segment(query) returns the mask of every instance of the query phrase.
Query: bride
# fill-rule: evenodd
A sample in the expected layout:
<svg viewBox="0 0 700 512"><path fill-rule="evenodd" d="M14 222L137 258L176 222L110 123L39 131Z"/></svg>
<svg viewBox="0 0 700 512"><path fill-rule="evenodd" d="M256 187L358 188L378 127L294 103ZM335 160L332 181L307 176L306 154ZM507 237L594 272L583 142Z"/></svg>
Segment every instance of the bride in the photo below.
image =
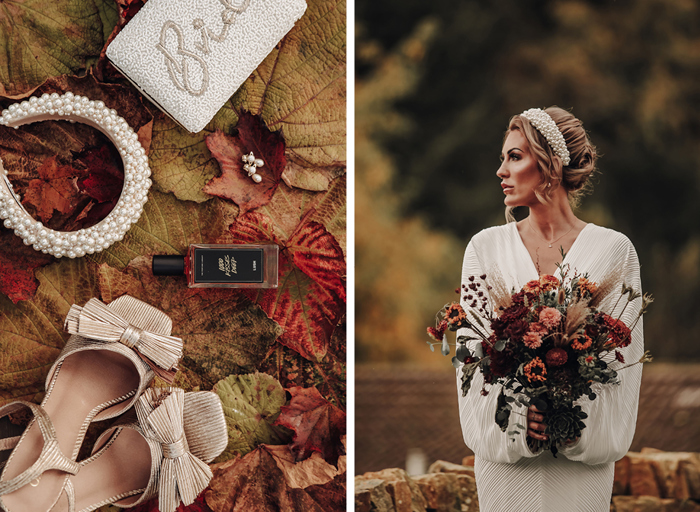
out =
<svg viewBox="0 0 700 512"><path fill-rule="evenodd" d="M507 288L519 290L524 284L546 273L560 277L556 264L562 260L561 249L566 253L563 264L580 273L588 273L590 281L601 282L605 276L618 275L619 283L599 308L610 313L623 282L641 293L640 271L636 251L628 238L621 233L579 220L571 209L595 168L596 154L580 120L557 106L545 109L530 109L510 120L502 150L502 163L497 172L505 198L507 224L486 229L475 235L466 247L461 282L467 286L469 276L500 274ZM554 512L609 511L614 472L614 462L625 455L632 441L636 422L642 365L634 365L619 373L621 384L593 387L598 397L592 401L585 397L578 401L588 416L580 438L571 440L560 448L555 459L550 452L532 451L533 439L547 439L545 420L536 408L514 407L510 420L512 425L503 432L494 420L498 392L493 390L482 397L483 375L477 371L466 398L459 392L460 419L465 443L475 454L475 473L481 511ZM643 353L642 321L633 330L631 344L622 350L625 362L638 361ZM629 326L639 310L641 299L635 299L620 318ZM517 223L511 214L515 206L528 206L529 215ZM526 436L508 436L515 422L527 425ZM621 366L612 355L607 362L615 369ZM458 389L461 383L460 368L457 372ZM462 307L468 308L466 297L462 297Z"/></svg>

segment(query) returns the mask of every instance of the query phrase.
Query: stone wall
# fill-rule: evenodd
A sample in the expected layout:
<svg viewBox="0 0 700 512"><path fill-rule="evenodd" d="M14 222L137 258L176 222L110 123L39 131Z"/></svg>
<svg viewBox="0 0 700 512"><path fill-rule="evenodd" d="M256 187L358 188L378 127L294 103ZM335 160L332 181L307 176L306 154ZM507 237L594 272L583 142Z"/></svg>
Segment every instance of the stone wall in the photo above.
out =
<svg viewBox="0 0 700 512"><path fill-rule="evenodd" d="M355 512L478 512L479 508L473 469L473 456L464 458L462 466L439 460L430 466L428 474L410 477L404 470L396 468L367 473L355 477ZM616 463L611 512L700 512L700 453L666 452L646 448L639 452L630 452Z"/></svg>

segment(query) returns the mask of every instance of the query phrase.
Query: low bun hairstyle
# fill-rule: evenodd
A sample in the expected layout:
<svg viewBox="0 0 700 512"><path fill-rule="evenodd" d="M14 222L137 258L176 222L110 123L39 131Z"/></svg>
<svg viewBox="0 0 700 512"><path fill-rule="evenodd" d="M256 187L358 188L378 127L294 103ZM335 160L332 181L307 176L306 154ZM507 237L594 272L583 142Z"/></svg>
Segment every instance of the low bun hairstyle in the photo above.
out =
<svg viewBox="0 0 700 512"><path fill-rule="evenodd" d="M534 192L541 202L549 202L551 192L557 184L563 186L568 194L570 204L574 207L578 206L581 197L585 194L590 192L592 187L589 179L595 171L597 157L596 150L590 141L581 121L572 114L556 106L551 106L544 111L553 119L563 136L570 155L569 165L564 166L560 157L555 154L545 137L525 118L519 115L513 116L510 121L505 137L513 130L520 130L530 145L530 150L537 159L542 181ZM506 215L509 221L515 219L512 215L512 208L507 208ZM552 187L547 187L547 183L552 183Z"/></svg>

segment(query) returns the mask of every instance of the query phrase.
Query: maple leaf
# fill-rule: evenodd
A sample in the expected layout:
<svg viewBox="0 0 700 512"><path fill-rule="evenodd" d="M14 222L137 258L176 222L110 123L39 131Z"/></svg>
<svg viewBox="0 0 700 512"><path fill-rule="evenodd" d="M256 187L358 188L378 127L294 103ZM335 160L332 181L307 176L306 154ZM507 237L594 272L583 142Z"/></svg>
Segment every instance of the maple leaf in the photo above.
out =
<svg viewBox="0 0 700 512"><path fill-rule="evenodd" d="M270 448L266 446L262 446L243 457L212 466L214 477L205 493L206 504L215 512L276 512L280 511L291 512L339 512L346 510L345 497L345 476L339 476L323 485L310 486L305 489L291 487ZM330 492L322 492L325 486L331 488ZM272 451L279 449L273 447Z"/></svg>
<svg viewBox="0 0 700 512"><path fill-rule="evenodd" d="M326 461L332 464L337 464L340 456L343 452L340 438L346 433L346 416L344 412L330 403L322 397L316 388L295 388L286 389L292 396L290 404L281 408L281 413L275 423L287 427L295 432L291 449L296 454L296 460L302 460L310 456L312 451L321 453Z"/></svg>
<svg viewBox="0 0 700 512"><path fill-rule="evenodd" d="M72 213L82 203L84 204L90 199L81 195L76 183L78 176L82 176L83 173L69 166L58 165L57 157L53 156L46 159L37 171L39 178L29 181L27 192L22 196L22 203L26 210L34 217L39 217L43 223L53 228L57 223L52 221L55 212L62 214L64 219L66 215ZM62 227L65 222L58 223Z"/></svg>
<svg viewBox="0 0 700 512"><path fill-rule="evenodd" d="M279 260L279 288L260 291L250 290L245 292L258 303L269 316L279 323L284 330L279 342L292 348L308 359L322 360L326 354L330 337L343 313L345 301L345 287L344 282L345 262L343 253L337 242L320 223L303 219L288 240L280 240L274 223L266 216L253 212L238 217L231 227L234 240L245 243L272 241L282 247Z"/></svg>
<svg viewBox="0 0 700 512"><path fill-rule="evenodd" d="M220 197L230 199L238 205L242 214L268 203L277 189L286 163L284 139L279 132L270 132L258 116L243 112L239 117L236 136L229 136L218 130L206 138L207 146L221 167L221 175L214 178L204 186L204 192ZM243 167L242 157L252 152L256 159L262 159L264 165L256 170L263 180L259 183L254 182Z"/></svg>

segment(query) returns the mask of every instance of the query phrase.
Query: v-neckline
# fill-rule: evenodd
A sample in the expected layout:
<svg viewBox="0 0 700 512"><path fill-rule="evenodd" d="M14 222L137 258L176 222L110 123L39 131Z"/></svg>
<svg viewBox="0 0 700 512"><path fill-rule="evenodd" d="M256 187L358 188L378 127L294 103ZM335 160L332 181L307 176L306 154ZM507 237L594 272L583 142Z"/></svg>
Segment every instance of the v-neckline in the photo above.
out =
<svg viewBox="0 0 700 512"><path fill-rule="evenodd" d="M530 269L537 279L542 275L538 272L537 267L530 254L517 228L517 222L511 222L512 226L513 234L520 246L521 250L529 263ZM582 234L594 223L587 223L580 231L569 249L565 254L564 258L561 263L561 266L568 262L570 254L573 252L582 237ZM559 274L561 278L561 270L558 266L553 275Z"/></svg>

